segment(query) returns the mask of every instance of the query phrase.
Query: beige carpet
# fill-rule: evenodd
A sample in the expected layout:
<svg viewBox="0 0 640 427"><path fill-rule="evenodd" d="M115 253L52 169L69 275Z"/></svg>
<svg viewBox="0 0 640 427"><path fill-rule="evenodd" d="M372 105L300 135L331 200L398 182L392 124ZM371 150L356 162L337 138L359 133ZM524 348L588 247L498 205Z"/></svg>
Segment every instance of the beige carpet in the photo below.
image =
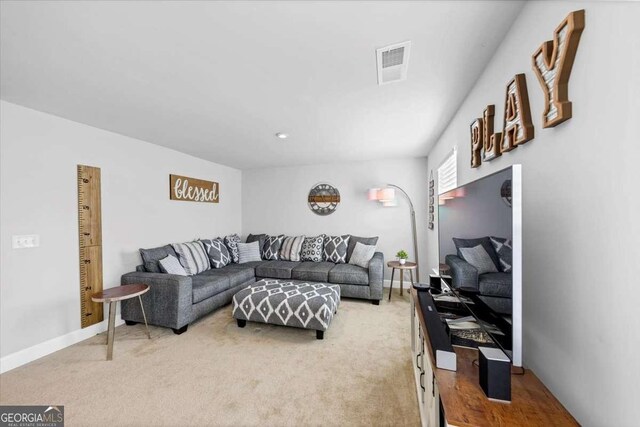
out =
<svg viewBox="0 0 640 427"><path fill-rule="evenodd" d="M362 301L344 299L324 340L316 340L314 331L250 323L243 329L238 328L227 306L191 325L186 333L177 337L168 329L151 327L152 341L146 338L143 325L117 327L113 361L106 362L105 333L11 371L0 376L0 404L56 404L65 406L66 426L225 425L241 426L248 425L419 425L415 388L411 370L409 298L394 293L391 303L384 299L379 307Z"/></svg>

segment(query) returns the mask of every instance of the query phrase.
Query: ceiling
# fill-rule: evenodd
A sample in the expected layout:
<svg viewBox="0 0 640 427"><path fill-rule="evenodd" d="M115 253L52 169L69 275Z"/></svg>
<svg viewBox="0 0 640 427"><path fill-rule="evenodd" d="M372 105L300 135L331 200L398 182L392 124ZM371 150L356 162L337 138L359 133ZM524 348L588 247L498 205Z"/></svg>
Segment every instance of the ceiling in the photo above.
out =
<svg viewBox="0 0 640 427"><path fill-rule="evenodd" d="M413 2L17 2L1 2L1 99L149 142L240 169L425 156L479 76L522 7L522 3L469 1ZM406 40L412 41L407 81L377 86L375 49ZM285 141L275 137L276 131L290 134Z"/></svg>

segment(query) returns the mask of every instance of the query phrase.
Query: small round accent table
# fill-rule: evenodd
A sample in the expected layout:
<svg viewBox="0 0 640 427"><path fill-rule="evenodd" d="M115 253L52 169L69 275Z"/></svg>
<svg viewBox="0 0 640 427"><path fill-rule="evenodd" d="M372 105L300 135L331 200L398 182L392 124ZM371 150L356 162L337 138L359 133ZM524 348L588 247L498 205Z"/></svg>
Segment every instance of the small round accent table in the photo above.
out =
<svg viewBox="0 0 640 427"><path fill-rule="evenodd" d="M141 307L147 333L149 339L151 338L146 319L144 308L141 297L145 293L149 291L149 286L145 284L130 284L107 289L101 292L96 293L92 295L92 301L97 302L109 303L109 316L107 342L107 360L112 360L113 352L113 347L115 327L115 317L117 302L123 300L138 297Z"/></svg>
<svg viewBox="0 0 640 427"><path fill-rule="evenodd" d="M450 266L446 264L440 263L439 266L439 274L442 276L448 276L450 272Z"/></svg>
<svg viewBox="0 0 640 427"><path fill-rule="evenodd" d="M411 281L412 285L414 284L413 275L413 271L417 268L417 263L411 262L405 262L405 264L401 264L397 261L389 261L387 264L388 267L392 269L391 281L390 285L389 296L389 301L391 298L391 294L395 272L396 269L400 270L400 295L403 296L403 274L406 269L410 272Z"/></svg>

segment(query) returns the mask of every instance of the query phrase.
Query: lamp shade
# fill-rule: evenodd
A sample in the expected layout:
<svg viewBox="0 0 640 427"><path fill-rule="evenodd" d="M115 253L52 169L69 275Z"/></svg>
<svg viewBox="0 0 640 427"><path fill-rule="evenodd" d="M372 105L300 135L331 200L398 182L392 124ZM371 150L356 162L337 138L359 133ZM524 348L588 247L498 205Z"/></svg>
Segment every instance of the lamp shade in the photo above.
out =
<svg viewBox="0 0 640 427"><path fill-rule="evenodd" d="M382 202L391 202L395 200L395 190L392 188L388 188L388 187L383 189L378 192L378 200Z"/></svg>
<svg viewBox="0 0 640 427"><path fill-rule="evenodd" d="M368 196L367 196L369 201L377 201L378 199L378 194L380 190L379 188L372 188L368 190Z"/></svg>

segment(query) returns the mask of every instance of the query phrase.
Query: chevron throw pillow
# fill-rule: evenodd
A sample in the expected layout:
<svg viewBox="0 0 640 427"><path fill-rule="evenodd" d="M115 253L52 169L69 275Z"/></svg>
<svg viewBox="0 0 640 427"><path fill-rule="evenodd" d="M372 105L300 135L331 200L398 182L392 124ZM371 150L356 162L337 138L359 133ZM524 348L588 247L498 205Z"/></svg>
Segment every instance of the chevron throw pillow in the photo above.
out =
<svg viewBox="0 0 640 427"><path fill-rule="evenodd" d="M490 240L494 248L499 260L500 264L500 270L503 272L508 273L512 272L512 243L511 239L500 238L491 236Z"/></svg>
<svg viewBox="0 0 640 427"><path fill-rule="evenodd" d="M324 254L323 258L326 261L337 263L346 263L347 257L347 251L350 235L344 235L342 236L326 236L324 239Z"/></svg>
<svg viewBox="0 0 640 427"><path fill-rule="evenodd" d="M212 268L216 269L221 268L231 263L231 256L227 247L224 242L219 238L214 239L200 240L203 244L209 259ZM236 248L237 251L237 245Z"/></svg>
<svg viewBox="0 0 640 427"><path fill-rule="evenodd" d="M280 235L278 236L268 236L264 243L263 252L262 256L264 260L279 260L279 254L282 243L284 239L284 235Z"/></svg>

